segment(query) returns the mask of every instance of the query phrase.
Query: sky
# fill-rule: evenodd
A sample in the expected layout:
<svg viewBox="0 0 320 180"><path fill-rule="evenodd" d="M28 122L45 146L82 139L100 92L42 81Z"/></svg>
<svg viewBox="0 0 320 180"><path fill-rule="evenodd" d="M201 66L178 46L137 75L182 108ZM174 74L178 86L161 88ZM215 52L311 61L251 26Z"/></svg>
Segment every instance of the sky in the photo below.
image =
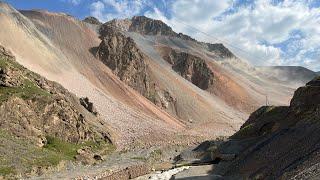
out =
<svg viewBox="0 0 320 180"><path fill-rule="evenodd" d="M116 18L125 18L137 15L144 15L148 17L162 20L170 26L177 32L181 32L191 36L198 40L213 43L222 43L226 46L238 56L254 65L297 65L306 67L315 71L320 71L320 0L4 0L17 9L45 9L55 12L63 12L81 19L87 16L92 16L96 17L103 22Z"/></svg>

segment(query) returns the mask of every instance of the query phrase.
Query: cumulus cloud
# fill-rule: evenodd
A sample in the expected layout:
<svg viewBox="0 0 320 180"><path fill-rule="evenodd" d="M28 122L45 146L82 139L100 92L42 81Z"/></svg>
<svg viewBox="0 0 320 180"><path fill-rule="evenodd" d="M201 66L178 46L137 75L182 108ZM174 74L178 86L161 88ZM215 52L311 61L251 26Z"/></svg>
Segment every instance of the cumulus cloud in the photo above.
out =
<svg viewBox="0 0 320 180"><path fill-rule="evenodd" d="M174 30L188 34L202 41L217 42L222 42L232 50L239 56L250 61L255 65L302 65L313 69L320 68L319 61L320 43L320 7L312 7L313 1L305 0L286 0L276 3L270 0L257 0L250 4L243 5L236 0L235 1L185 0L176 0L171 6L171 13L169 17L156 8L152 11L147 12L146 15L153 18L160 19L172 26ZM209 36L205 35L185 25L187 23L211 35ZM298 38L292 39L296 31L300 32L302 38ZM286 45L287 49L282 48Z"/></svg>
<svg viewBox="0 0 320 180"><path fill-rule="evenodd" d="M94 16L99 19L99 20L104 22L116 18L125 18L133 16L139 13L144 6L143 2L144 3L146 3L142 0L137 0L133 1L127 0L100 0L102 1L97 1L92 3L90 8L91 10L91 15Z"/></svg>

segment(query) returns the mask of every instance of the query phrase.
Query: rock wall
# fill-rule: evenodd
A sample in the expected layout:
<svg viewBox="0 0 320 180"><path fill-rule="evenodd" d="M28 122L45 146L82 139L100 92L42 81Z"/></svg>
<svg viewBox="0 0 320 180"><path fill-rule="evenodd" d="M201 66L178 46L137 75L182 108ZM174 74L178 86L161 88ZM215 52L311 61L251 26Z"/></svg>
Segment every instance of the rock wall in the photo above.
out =
<svg viewBox="0 0 320 180"><path fill-rule="evenodd" d="M198 87L204 90L208 89L209 87L213 86L214 80L214 74L209 68L204 60L196 56L189 54L185 52L179 52L175 50L172 49L168 54L163 57L166 61L172 64L172 69L174 70L187 80L191 82Z"/></svg>

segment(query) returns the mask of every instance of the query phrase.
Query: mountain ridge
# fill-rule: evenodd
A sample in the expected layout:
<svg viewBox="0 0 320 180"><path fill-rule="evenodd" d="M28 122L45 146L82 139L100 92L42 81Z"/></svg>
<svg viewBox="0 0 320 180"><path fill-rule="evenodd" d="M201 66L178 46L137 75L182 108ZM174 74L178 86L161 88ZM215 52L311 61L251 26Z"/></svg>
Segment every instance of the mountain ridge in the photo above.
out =
<svg viewBox="0 0 320 180"><path fill-rule="evenodd" d="M93 17L81 21L75 18L65 14L34 10L27 10L17 11L9 5L0 4L0 25L5 28L0 28L0 44L11 51L19 64L51 81L59 83L62 87L81 98L76 101L93 116L97 115L101 119L100 123L108 125L115 138L112 142L120 152L139 152L151 150L154 156L164 156L163 150L178 151L171 148L189 146L198 144L203 141L232 135L241 127L251 112L266 103L266 97L271 104L283 106L287 104L296 86L282 81L276 77L267 77L266 73L240 59L222 44L211 44L200 42L186 35L174 32L171 27L160 21L141 16L137 16L130 19L114 20L101 24ZM86 149L79 150L79 154L87 154ZM77 172L73 172L71 177L77 177ZM306 75L297 73L298 77ZM306 81L309 77L301 80ZM9 80L3 83L8 84ZM292 81L299 78L295 77Z"/></svg>

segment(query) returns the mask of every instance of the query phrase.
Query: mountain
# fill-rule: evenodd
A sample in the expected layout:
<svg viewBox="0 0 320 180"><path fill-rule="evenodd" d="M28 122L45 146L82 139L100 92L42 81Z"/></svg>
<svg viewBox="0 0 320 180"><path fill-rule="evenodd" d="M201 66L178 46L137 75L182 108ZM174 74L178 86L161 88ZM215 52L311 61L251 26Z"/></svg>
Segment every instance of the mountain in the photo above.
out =
<svg viewBox="0 0 320 180"><path fill-rule="evenodd" d="M286 83L291 84L295 84L300 85L311 80L317 76L318 74L315 72L303 67L299 66L269 66L267 67L258 67L264 74L264 76L268 76L270 78L277 79Z"/></svg>
<svg viewBox="0 0 320 180"><path fill-rule="evenodd" d="M228 140L217 145L213 144L203 148L203 146L197 148L207 149L206 153L209 155L211 160L217 160L213 166L212 174L207 176L228 179L318 179L320 172L318 166L320 148L319 138L320 118L319 114L320 96L320 77L316 77L305 85L296 90L289 106L264 106L252 113L247 121L242 126L238 132L231 136Z"/></svg>
<svg viewBox="0 0 320 180"><path fill-rule="evenodd" d="M277 77L272 78L265 76L263 71L240 59L222 44L213 44L201 42L181 33L174 32L171 27L160 21L141 16L137 16L130 19L116 19L102 24L93 17L86 18L82 21L63 13L54 13L43 10L25 10L17 11L9 5L1 2L0 7L0 25L5 28L0 28L0 43L5 49L10 50L15 57L15 61L31 73L35 73L51 82L59 83L62 90L61 95L72 93L82 98L75 103L88 111L94 119L86 121L98 122L109 127L103 132L111 132L110 142L121 152L143 152L156 148L168 151L176 151L175 147L183 147L197 144L203 141L223 136L229 136L238 130L252 111L266 103L266 97L271 105L287 105L297 85L288 84ZM47 135L56 138L69 138L68 132L56 132ZM50 121L39 119L36 121L45 127ZM61 139L69 143L76 143L67 139ZM76 173L81 172L72 172L73 177L78 177ZM41 88L41 83L32 86ZM67 116L63 120L67 121L72 119ZM45 119L46 116L33 115ZM23 73L23 77L29 79L27 75ZM69 107L60 107L68 111ZM302 73L296 76L306 76ZM45 131L44 136L51 131ZM98 130L97 136L102 136ZM37 78L31 82L38 82ZM42 114L46 112L34 112ZM65 178L71 178L70 174Z"/></svg>
<svg viewBox="0 0 320 180"><path fill-rule="evenodd" d="M239 59L221 44L211 44L199 42L188 36L175 32L168 26L162 22L144 17L133 17L132 19L114 20L101 25L95 21L84 22L62 13L53 13L41 10L17 11L3 2L1 8L0 23L5 28L0 30L0 43L14 53L18 62L27 68L49 79L57 82L76 95L89 98L95 105L102 118L118 133L119 138L116 144L121 148L130 144L136 147L135 142L139 141L143 144L167 144L168 139L175 139L171 142L185 143L178 138L187 135L196 142L199 134L202 140L218 136L228 136L238 129L252 110L265 103L266 93L272 105L286 105L294 88L265 78L257 77L253 67Z"/></svg>
<svg viewBox="0 0 320 180"><path fill-rule="evenodd" d="M93 163L98 159L94 158L104 155L102 149L106 150L111 147L114 140L112 136L112 132L107 124L102 122L92 105L90 108L84 106L76 96L70 93L60 85L54 82L49 81L37 74L31 72L16 62L14 56L3 47L0 46L0 139L1 143L0 152L0 175L9 178L14 175L25 177L25 174L30 173L36 169L38 170L33 174L40 174L44 172L49 168L56 166L63 161L75 159L87 164ZM79 149L86 149L85 154L81 154ZM59 148L58 145L64 145ZM87 100L87 104L91 103Z"/></svg>

